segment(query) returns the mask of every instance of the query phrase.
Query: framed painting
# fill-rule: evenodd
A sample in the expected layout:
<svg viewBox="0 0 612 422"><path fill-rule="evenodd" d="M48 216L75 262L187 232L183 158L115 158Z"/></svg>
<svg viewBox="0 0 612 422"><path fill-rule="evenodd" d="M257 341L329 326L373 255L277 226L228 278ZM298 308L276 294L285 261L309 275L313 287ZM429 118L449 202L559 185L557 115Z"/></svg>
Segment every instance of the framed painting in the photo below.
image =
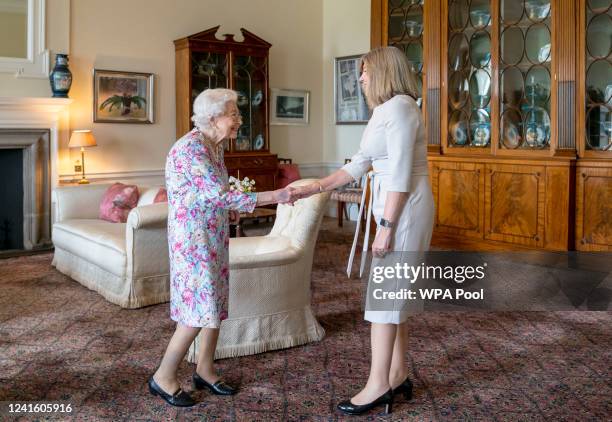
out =
<svg viewBox="0 0 612 422"><path fill-rule="evenodd" d="M292 90L271 88L271 104L270 115L271 113L270 123L277 125L307 125L309 122L309 98L310 92L302 90Z"/></svg>
<svg viewBox="0 0 612 422"><path fill-rule="evenodd" d="M337 125L342 124L366 124L369 118L369 112L367 104L359 82L360 72L360 62L362 55L347 56L335 58L334 75L335 119Z"/></svg>
<svg viewBox="0 0 612 422"><path fill-rule="evenodd" d="M94 107L93 120L97 123L154 123L154 75L150 73L144 73L104 70L94 69L94 81L93 94Z"/></svg>

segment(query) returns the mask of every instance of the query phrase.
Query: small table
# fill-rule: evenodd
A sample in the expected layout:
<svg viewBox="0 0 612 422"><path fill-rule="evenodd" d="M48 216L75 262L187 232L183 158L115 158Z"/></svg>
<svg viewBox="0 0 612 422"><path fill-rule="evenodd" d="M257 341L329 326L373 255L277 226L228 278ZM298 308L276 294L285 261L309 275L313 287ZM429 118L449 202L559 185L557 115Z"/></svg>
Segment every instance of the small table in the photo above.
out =
<svg viewBox="0 0 612 422"><path fill-rule="evenodd" d="M240 213L240 222L236 225L230 224L230 237L246 237L246 236L241 226L242 221L252 220L255 224L259 223L260 219L264 219L268 222L270 222L272 218L276 216L276 209L260 208L255 208L252 213Z"/></svg>

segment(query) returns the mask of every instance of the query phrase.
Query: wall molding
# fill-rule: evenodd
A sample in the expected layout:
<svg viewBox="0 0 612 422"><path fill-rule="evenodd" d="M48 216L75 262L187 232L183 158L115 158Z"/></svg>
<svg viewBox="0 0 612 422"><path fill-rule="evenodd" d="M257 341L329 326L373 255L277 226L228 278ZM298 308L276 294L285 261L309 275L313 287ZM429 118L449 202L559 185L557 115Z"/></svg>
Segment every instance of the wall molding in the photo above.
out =
<svg viewBox="0 0 612 422"><path fill-rule="evenodd" d="M121 171L107 172L87 173L86 176L92 183L97 182L106 182L114 180L130 180L134 181L140 179L159 179L160 183L164 183L165 173L164 169L151 169L149 170ZM302 178L308 178L312 177L319 178L324 177L339 169L343 164L335 162L316 162L314 163L306 163L298 164ZM81 173L65 173L59 175L59 179L60 183L73 183L81 179Z"/></svg>
<svg viewBox="0 0 612 422"><path fill-rule="evenodd" d="M136 181L144 179L152 180L159 179L160 184L164 184L165 172L163 169L156 169L152 170L123 171L113 172L109 172L87 173L86 174L87 179L92 183L103 183L111 181L119 181L123 180ZM60 184L66 184L78 182L81 178L81 173L68 173L64 174L60 174L59 177Z"/></svg>

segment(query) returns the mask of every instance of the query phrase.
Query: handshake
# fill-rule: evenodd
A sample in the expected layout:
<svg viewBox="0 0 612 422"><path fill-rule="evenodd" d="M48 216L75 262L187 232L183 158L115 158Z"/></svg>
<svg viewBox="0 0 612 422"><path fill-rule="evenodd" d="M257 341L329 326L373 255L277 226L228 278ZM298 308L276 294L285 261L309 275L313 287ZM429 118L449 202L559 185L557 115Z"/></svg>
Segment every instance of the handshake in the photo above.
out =
<svg viewBox="0 0 612 422"><path fill-rule="evenodd" d="M315 182L308 185L301 186L297 187L292 187L288 186L282 189L279 189L273 192L275 201L274 202L281 204L286 204L293 205L295 201L305 198L322 191L321 186L319 182Z"/></svg>

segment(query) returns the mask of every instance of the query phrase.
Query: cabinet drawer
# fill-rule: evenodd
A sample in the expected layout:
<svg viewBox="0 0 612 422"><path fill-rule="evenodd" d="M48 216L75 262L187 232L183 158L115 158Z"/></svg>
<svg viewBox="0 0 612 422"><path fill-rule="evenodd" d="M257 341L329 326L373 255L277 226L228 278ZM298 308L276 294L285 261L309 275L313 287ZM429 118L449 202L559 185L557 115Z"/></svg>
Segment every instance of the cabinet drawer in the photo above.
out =
<svg viewBox="0 0 612 422"><path fill-rule="evenodd" d="M275 169L277 166L277 157L274 155L268 155L264 156L257 156L241 157L239 158L240 162L239 167L242 168L254 168L252 169L266 168Z"/></svg>

